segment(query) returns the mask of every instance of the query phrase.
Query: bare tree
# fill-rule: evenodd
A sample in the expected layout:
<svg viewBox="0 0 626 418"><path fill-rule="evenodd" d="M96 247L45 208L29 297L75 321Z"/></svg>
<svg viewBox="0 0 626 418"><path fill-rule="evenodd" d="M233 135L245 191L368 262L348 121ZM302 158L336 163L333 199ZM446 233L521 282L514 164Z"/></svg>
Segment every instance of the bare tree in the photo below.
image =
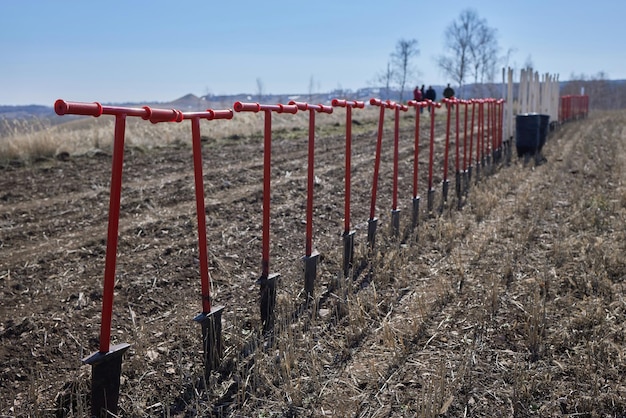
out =
<svg viewBox="0 0 626 418"><path fill-rule="evenodd" d="M498 46L496 36L496 30L487 26L486 23L479 26L476 33L475 41L471 47L470 51L472 58L474 77L474 83L492 82L494 79L496 65L498 61Z"/></svg>
<svg viewBox="0 0 626 418"><path fill-rule="evenodd" d="M400 93L400 102L402 102L405 89L407 83L413 76L415 71L412 65L413 58L419 55L418 42L416 39L407 40L405 39L401 39L397 42L395 51L391 55L392 75L398 85ZM387 73L389 74L389 63Z"/></svg>
<svg viewBox="0 0 626 418"><path fill-rule="evenodd" d="M390 63L388 60L387 64L386 69L377 74L374 81L377 87L382 84L385 90L380 92L381 96L381 99L390 99L390 94L391 84L394 77L394 73Z"/></svg>
<svg viewBox="0 0 626 418"><path fill-rule="evenodd" d="M445 32L445 46L449 53L438 58L437 62L441 70L453 80L459 87L461 92L469 74L473 75L475 82L491 81L495 75L495 69L498 59L498 48L496 30L488 26L486 20L480 19L477 13L471 9L463 10L457 20L453 21L447 28Z"/></svg>

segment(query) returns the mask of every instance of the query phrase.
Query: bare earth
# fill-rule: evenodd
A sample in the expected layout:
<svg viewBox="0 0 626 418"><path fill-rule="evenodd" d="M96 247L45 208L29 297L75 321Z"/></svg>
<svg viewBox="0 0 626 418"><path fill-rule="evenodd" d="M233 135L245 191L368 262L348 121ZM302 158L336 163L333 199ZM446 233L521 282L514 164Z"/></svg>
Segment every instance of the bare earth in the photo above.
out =
<svg viewBox="0 0 626 418"><path fill-rule="evenodd" d="M472 186L462 211L456 211L452 173L449 204L441 217L422 216L417 232L410 232L412 130L402 130L400 161L400 207L404 244L390 236L392 136L386 131L377 213L380 219L375 251L369 254L365 246L376 131L355 137L353 148L352 216L357 246L354 276L344 280L342 273L344 136L317 138L314 248L322 254L315 289L319 307L294 316L302 302L306 188L306 138L274 139L272 157L271 271L280 273L276 334L271 343L260 335L257 279L261 271L262 142L259 138L204 143L206 209L213 303L225 306L223 318L224 359L220 368L204 383L199 326L192 320L201 308L191 148L184 146L147 151L128 147L125 160L112 341L132 344L123 364L120 410L121 416L327 417L504 417L551 416L626 417L626 227L626 113L594 113L588 119L565 124L550 135L544 150L548 163L535 167L515 160ZM0 178L0 416L86 416L89 411L90 368L79 361L98 349L111 159L107 153L3 168ZM424 211L427 152L424 141L420 161L420 189ZM437 185L436 204L442 199Z"/></svg>

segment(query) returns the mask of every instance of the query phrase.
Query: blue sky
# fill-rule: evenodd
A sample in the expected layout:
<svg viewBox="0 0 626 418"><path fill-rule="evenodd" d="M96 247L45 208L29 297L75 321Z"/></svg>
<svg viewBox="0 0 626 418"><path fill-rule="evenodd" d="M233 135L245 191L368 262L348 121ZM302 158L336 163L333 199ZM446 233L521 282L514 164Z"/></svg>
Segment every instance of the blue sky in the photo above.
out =
<svg viewBox="0 0 626 418"><path fill-rule="evenodd" d="M502 56L511 49L509 65L518 68L531 61L537 72L559 74L561 80L568 80L572 73L594 75L603 70L610 79L626 79L626 53L623 45L626 40L626 2L611 0L577 1L526 0L522 2L495 0L460 1L360 0L195 1L127 0L90 1L86 0L1 0L0 5L0 105L42 104L51 106L57 98L78 101L99 101L103 103L169 101L189 93L203 94L257 93L257 79L261 80L264 93L282 94L307 93L312 79L314 91L325 92L338 88L351 89L368 86L385 67L398 39L418 39L420 53L414 62L420 76L414 81L420 84L444 84L449 81L436 65L436 57L444 53L444 30L467 7L473 8L497 33Z"/></svg>

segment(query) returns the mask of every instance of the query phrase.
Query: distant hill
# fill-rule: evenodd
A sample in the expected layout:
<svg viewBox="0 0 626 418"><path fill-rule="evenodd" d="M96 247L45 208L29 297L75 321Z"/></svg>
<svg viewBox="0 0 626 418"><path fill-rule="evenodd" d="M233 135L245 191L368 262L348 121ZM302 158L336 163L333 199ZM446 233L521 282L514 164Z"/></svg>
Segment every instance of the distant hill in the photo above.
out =
<svg viewBox="0 0 626 418"><path fill-rule="evenodd" d="M366 101L373 97L400 101L400 91L391 87L388 92L384 87L366 87L355 90L347 89L336 89L327 93L297 94L265 94L260 97L255 94L244 93L227 95L213 95L197 96L190 93L169 102L113 103L106 103L110 105L127 106L149 106L163 108L172 108L184 111L201 111L210 108L231 108L236 101L246 101L272 103L287 103L291 100L328 104L334 98L341 98ZM21 120L33 118L48 120L51 124L62 123L68 118L57 118L52 106L35 105L15 106L0 105L0 120ZM458 92L467 97L500 97L502 87L501 83L470 84L463 86L463 92ZM571 88L590 84L585 93L593 95L592 84L599 81L560 81L561 89L568 87L563 92ZM623 89L626 84L626 80L603 80L606 90ZM403 101L411 99L414 86L409 85L403 95ZM444 86L440 85L434 85L439 100L442 96Z"/></svg>
<svg viewBox="0 0 626 418"><path fill-rule="evenodd" d="M0 106L0 116L9 119L22 119L36 117L47 118L51 116L55 115L54 110L51 106L35 105L24 105L20 106Z"/></svg>

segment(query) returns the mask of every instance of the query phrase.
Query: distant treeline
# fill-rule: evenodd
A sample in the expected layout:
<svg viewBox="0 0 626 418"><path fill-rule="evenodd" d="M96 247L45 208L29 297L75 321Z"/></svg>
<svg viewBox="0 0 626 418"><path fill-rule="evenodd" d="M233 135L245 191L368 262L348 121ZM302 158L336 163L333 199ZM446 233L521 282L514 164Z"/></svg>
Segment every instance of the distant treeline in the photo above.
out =
<svg viewBox="0 0 626 418"><path fill-rule="evenodd" d="M626 108L626 80L608 80L600 78L592 79L586 79L583 76L579 79L566 82L561 84L561 95L574 95L585 94L589 96L590 106L590 110L609 110Z"/></svg>

